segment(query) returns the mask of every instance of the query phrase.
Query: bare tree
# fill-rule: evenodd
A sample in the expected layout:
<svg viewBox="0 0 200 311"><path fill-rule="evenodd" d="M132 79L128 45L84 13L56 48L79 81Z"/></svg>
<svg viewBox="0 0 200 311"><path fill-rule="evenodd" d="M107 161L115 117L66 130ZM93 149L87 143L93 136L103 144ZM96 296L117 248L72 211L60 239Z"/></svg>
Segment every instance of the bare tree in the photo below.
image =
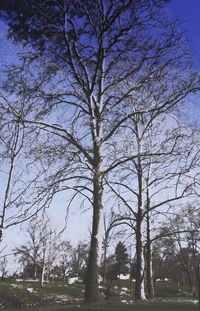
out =
<svg viewBox="0 0 200 311"><path fill-rule="evenodd" d="M177 119L175 115L167 115L157 114L156 118L151 115L148 117L143 115L132 120L132 128L129 124L130 135L128 140L129 144L124 149L129 158L131 154L135 154L133 160L124 164L116 170L116 176L112 172L108 185L121 202L121 219L129 225L135 234L136 242L136 274L135 299L145 299L144 283L145 277L145 273L147 274L148 296L152 298L153 292L152 261L152 241L153 243L151 223L157 217L161 217L162 214L167 216L172 204L175 206L178 202L189 196L195 196L197 183L194 178L199 165L199 145L198 140L194 133L193 129L181 124L181 120ZM146 270L144 253L146 248ZM169 125L167 125L166 118Z"/></svg>
<svg viewBox="0 0 200 311"><path fill-rule="evenodd" d="M66 277L69 273L71 269L72 259L72 244L71 246L70 242L63 241L60 245L60 251L59 258L60 258L59 262L59 266L61 270L63 279L63 283L65 283Z"/></svg>
<svg viewBox="0 0 200 311"><path fill-rule="evenodd" d="M179 280L179 285L182 286L183 290L188 290L194 295L196 295L196 264L199 259L200 238L199 231L199 221L200 223L199 215L199 211L198 202L194 201L184 206L183 205L181 214L171 214L166 221L164 221L162 225L164 230L160 231L160 238L170 236L173 240L176 248L174 254L180 270L181 276Z"/></svg>
<svg viewBox="0 0 200 311"><path fill-rule="evenodd" d="M9 110L9 104L7 98L0 92L0 116L1 120L0 133L0 175L3 182L1 192L0 215L0 240L3 240L3 231L11 227L22 223L30 219L41 209L48 206L51 199L51 195L47 196L41 191L39 195L38 189L43 171L38 169L38 166L34 164L28 155L30 148L29 142L27 138L27 132L23 125L15 122L12 115Z"/></svg>
<svg viewBox="0 0 200 311"><path fill-rule="evenodd" d="M8 262L6 256L2 256L4 257L0 260L0 265L1 277L3 278L7 275L8 271L7 270L7 266Z"/></svg>
<svg viewBox="0 0 200 311"><path fill-rule="evenodd" d="M116 243L116 240L124 236L124 229L122 226L121 216L116 215L112 208L111 212L107 216L105 212L104 215L104 227L103 246L102 266L102 269L103 283L106 284L107 264L107 260L109 249L111 245L111 242L113 245L113 242Z"/></svg>
<svg viewBox="0 0 200 311"><path fill-rule="evenodd" d="M16 256L20 256L20 262L22 262L24 266L32 264L34 271L34 277L36 278L39 272L40 285L43 286L45 279L45 273L47 278L48 277L50 270L58 257L60 253L60 246L61 246L59 237L59 233L58 233L50 228L49 220L43 216L41 219L33 219L27 229L27 233L28 237L26 244L16 248L14 252Z"/></svg>
<svg viewBox="0 0 200 311"><path fill-rule="evenodd" d="M55 191L63 189L73 189L76 195L81 192L92 206L93 214L91 240L86 282L85 303L93 303L99 301L98 276L102 238L103 182L105 176L116 167L132 159L132 155L128 158L120 155L111 161L110 156L114 151L115 142L119 140L119 133L122 133L125 122L133 116L139 116L143 113L167 110L171 108L186 97L188 93L198 88L196 77L190 73L187 54L183 47L184 43L177 32L173 23L167 19L162 10L167 1L132 1L128 0L118 1L111 0L107 1L54 1L42 0L17 2L13 1L1 1L0 8L1 16L8 24L9 32L15 40L21 41L28 46L28 56L24 56L34 67L30 73L31 65L26 67L30 72L25 75L20 69L11 71L9 82L10 89L18 94L22 91L26 93L26 101L23 109L19 109L15 106L16 121L32 127L36 127L48 133L53 141L58 140L60 144L59 153L63 152L63 157L69 152L65 145L70 145L70 156L67 162L67 168L70 162L79 163L70 169L72 174L68 185L69 177L65 174L66 164L60 170L58 164L56 172L47 186ZM152 91L148 104L138 105L138 101L142 101L142 95L147 87ZM162 100L157 100L158 90L162 93ZM130 99L134 97L135 104L130 103Z"/></svg>
<svg viewBox="0 0 200 311"><path fill-rule="evenodd" d="M85 241L79 241L77 245L73 249L71 265L71 272L75 274L76 275L82 276L85 282L85 271L87 264L88 260L88 256L89 252L88 243Z"/></svg>

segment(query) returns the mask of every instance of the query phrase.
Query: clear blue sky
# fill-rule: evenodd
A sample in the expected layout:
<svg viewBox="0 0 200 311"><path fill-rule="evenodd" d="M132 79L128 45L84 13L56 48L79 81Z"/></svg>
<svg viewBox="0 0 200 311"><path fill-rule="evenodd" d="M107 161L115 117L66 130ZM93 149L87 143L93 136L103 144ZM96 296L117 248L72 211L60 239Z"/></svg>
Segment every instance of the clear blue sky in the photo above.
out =
<svg viewBox="0 0 200 311"><path fill-rule="evenodd" d="M199 67L200 69L200 0L171 0L171 4L169 6L169 10L172 16L173 16L178 19L181 23L182 28L186 31L187 37L189 38L190 44L192 48L195 60Z"/></svg>

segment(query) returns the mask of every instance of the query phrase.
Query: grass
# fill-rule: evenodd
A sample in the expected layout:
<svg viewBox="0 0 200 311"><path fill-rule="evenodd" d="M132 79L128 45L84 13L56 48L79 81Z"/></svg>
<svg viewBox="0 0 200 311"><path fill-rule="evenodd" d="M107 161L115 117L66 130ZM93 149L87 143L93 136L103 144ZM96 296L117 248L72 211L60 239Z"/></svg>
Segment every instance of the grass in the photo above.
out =
<svg viewBox="0 0 200 311"><path fill-rule="evenodd" d="M50 283L41 288L37 282L16 282L16 280L4 280L0 280L0 305L11 307L12 306L23 306L20 311L29 310L25 305L38 305L33 311L38 311L39 306L45 310L50 311L50 310L59 311L63 310L64 305L68 311L186 311L199 310L198 305L187 299L193 300L192 299L191 295L180 293L177 292L177 287L169 283L158 284L157 287L157 298L155 302L127 304L122 304L123 300L129 302L132 297L134 284L129 281L123 280L122 282L118 280L114 283L112 287L110 299L101 304L90 307L83 306L79 307L73 307L71 306L81 304L84 290L84 285L79 283L70 285L64 285L60 282ZM128 287L130 290L124 292L122 287ZM27 289L33 288L33 292L31 294ZM103 294L104 290L102 287L101 291Z"/></svg>
<svg viewBox="0 0 200 311"><path fill-rule="evenodd" d="M43 287L40 287L38 283L34 282L22 282L18 283L11 279L9 283L6 279L5 283L4 281L0 281L0 306L18 306L33 305L37 305L50 303L65 303L69 304L76 303L83 298L83 293L84 285L80 284L68 285L64 285L60 283L52 284L47 284ZM30 288L32 292L28 292Z"/></svg>
<svg viewBox="0 0 200 311"><path fill-rule="evenodd" d="M139 303L131 305L117 304L98 305L89 307L85 306L77 307L72 308L72 307L67 308L68 311L195 311L199 310L199 308L197 304L188 303L170 302L157 302L153 303ZM60 311L59 307L58 309L53 310L56 311Z"/></svg>
<svg viewBox="0 0 200 311"><path fill-rule="evenodd" d="M20 288L22 289L16 288L12 288L8 285L1 285L0 288L0 305L3 306L5 305L8 306L16 305L14 306L27 305L31 305L36 303L40 303L41 301L37 296L32 293L29 293L26 289Z"/></svg>
<svg viewBox="0 0 200 311"><path fill-rule="evenodd" d="M82 290L84 290L84 285L80 284L75 284L77 285L67 285L63 286L55 285L47 285L43 287L37 287L38 293L42 295L49 295L53 294L62 295L67 294L71 296L72 297L78 297L82 298L83 296Z"/></svg>
<svg viewBox="0 0 200 311"><path fill-rule="evenodd" d="M173 298L175 297L180 298L178 297L192 298L192 294L191 293L183 292L179 292L179 289L177 285L173 284L170 282L166 282L162 281L164 282L157 282L155 286L156 298ZM111 293L114 293L122 295L121 288L127 288L130 295L134 292L135 283L129 280L114 280L112 283L111 289Z"/></svg>

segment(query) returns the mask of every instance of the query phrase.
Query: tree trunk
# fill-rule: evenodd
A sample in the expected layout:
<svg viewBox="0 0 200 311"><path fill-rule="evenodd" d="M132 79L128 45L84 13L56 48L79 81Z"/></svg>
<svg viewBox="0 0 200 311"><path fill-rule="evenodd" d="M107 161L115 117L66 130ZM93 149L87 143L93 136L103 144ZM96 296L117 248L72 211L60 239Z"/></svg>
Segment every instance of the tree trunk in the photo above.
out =
<svg viewBox="0 0 200 311"><path fill-rule="evenodd" d="M45 266L43 263L42 268L42 269L40 281L40 286L43 287L44 285L44 278L45 270Z"/></svg>
<svg viewBox="0 0 200 311"><path fill-rule="evenodd" d="M155 297L154 283L153 278L152 258L152 248L151 243L148 243L147 241L146 256L146 274L147 286L147 290L148 298L150 299L154 299Z"/></svg>
<svg viewBox="0 0 200 311"><path fill-rule="evenodd" d="M104 244L103 259L103 284L106 285L106 281L107 265L107 252L108 244L107 237L105 237Z"/></svg>
<svg viewBox="0 0 200 311"><path fill-rule="evenodd" d="M149 299L153 299L155 298L155 294L153 276L152 257L152 252L151 233L151 213L149 209L150 207L149 196L147 191L147 232L146 251L146 271L147 289L147 294Z"/></svg>
<svg viewBox="0 0 200 311"><path fill-rule="evenodd" d="M194 295L194 285L193 287L194 284L193 283L191 274L189 270L187 268L186 270L186 274L188 282L188 287L190 288L188 288L190 292Z"/></svg>
<svg viewBox="0 0 200 311"><path fill-rule="evenodd" d="M144 281L144 252L142 234L142 221L140 217L137 221L136 230L136 273L135 292L135 297L134 297L136 301L139 300L146 300L145 294Z"/></svg>
<svg viewBox="0 0 200 311"><path fill-rule="evenodd" d="M86 279L85 293L84 304L91 304L99 302L100 298L98 286L98 280L100 261L101 257L102 243L102 228L103 221L102 223L103 218L102 207L102 194L101 177L99 171L97 170L94 176L93 185L93 219L92 226L91 241L89 254L87 270Z"/></svg>
<svg viewBox="0 0 200 311"><path fill-rule="evenodd" d="M43 251L42 266L41 276L40 281L40 285L41 287L44 286L44 282L45 268L45 264L46 250L46 246L45 244Z"/></svg>
<svg viewBox="0 0 200 311"><path fill-rule="evenodd" d="M145 203L143 184L143 176L142 161L141 157L142 145L140 137L140 132L139 127L136 128L137 132L137 136L138 156L137 175L138 181L138 208L136 220L136 232L135 230L136 236L136 274L135 291L135 295L134 299L137 301L138 300L146 300L145 294L144 279L145 266L144 259L144 244L143 246L144 241L143 237L144 231L143 233L144 219L144 201Z"/></svg>
<svg viewBox="0 0 200 311"><path fill-rule="evenodd" d="M111 278L108 283L108 285L106 289L105 294L106 299L109 299L110 295L110 291L112 283L113 283L113 279Z"/></svg>
<svg viewBox="0 0 200 311"><path fill-rule="evenodd" d="M34 265L34 278L36 281L37 277L37 271L38 267L36 262Z"/></svg>

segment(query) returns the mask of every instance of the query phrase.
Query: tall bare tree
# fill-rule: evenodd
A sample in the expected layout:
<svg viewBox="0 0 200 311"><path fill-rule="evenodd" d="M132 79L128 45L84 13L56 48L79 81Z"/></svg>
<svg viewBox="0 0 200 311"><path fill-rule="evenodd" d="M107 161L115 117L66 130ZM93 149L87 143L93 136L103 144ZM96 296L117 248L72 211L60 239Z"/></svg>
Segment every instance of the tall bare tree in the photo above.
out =
<svg viewBox="0 0 200 311"><path fill-rule="evenodd" d="M164 0L158 1L134 1L129 0L117 1L112 0L106 1L99 0L91 1L50 0L8 1L2 0L0 6L1 16L8 26L10 35L17 41L23 42L28 47L28 55L24 56L35 68L25 76L21 70L12 70L9 82L10 89L18 94L22 91L27 94L26 103L22 110L15 109L16 121L23 124L40 128L50 135L54 143L56 138L60 143L59 153L63 152L63 158L69 144L71 156L68 160L68 168L70 162L79 164L72 167L73 179L76 186L66 185L68 180L63 169L57 169L53 182L49 186L69 188L75 189L76 193L83 193L93 207L92 231L85 292L85 303L93 303L99 301L98 280L99 263L102 239L103 179L107 173L121 164L133 158L118 156L112 161L110 157L114 150L115 142L119 140L119 128L123 133L123 126L130 117L144 113L169 109L197 88L196 79L189 69L187 54L183 47L184 43L177 32L174 24L167 19L162 8L168 1ZM151 100L141 106L136 103L142 100L143 92L151 86ZM157 101L158 89L163 95L162 101ZM129 100L134 96L135 101L134 108ZM19 88L19 82L23 87Z"/></svg>

